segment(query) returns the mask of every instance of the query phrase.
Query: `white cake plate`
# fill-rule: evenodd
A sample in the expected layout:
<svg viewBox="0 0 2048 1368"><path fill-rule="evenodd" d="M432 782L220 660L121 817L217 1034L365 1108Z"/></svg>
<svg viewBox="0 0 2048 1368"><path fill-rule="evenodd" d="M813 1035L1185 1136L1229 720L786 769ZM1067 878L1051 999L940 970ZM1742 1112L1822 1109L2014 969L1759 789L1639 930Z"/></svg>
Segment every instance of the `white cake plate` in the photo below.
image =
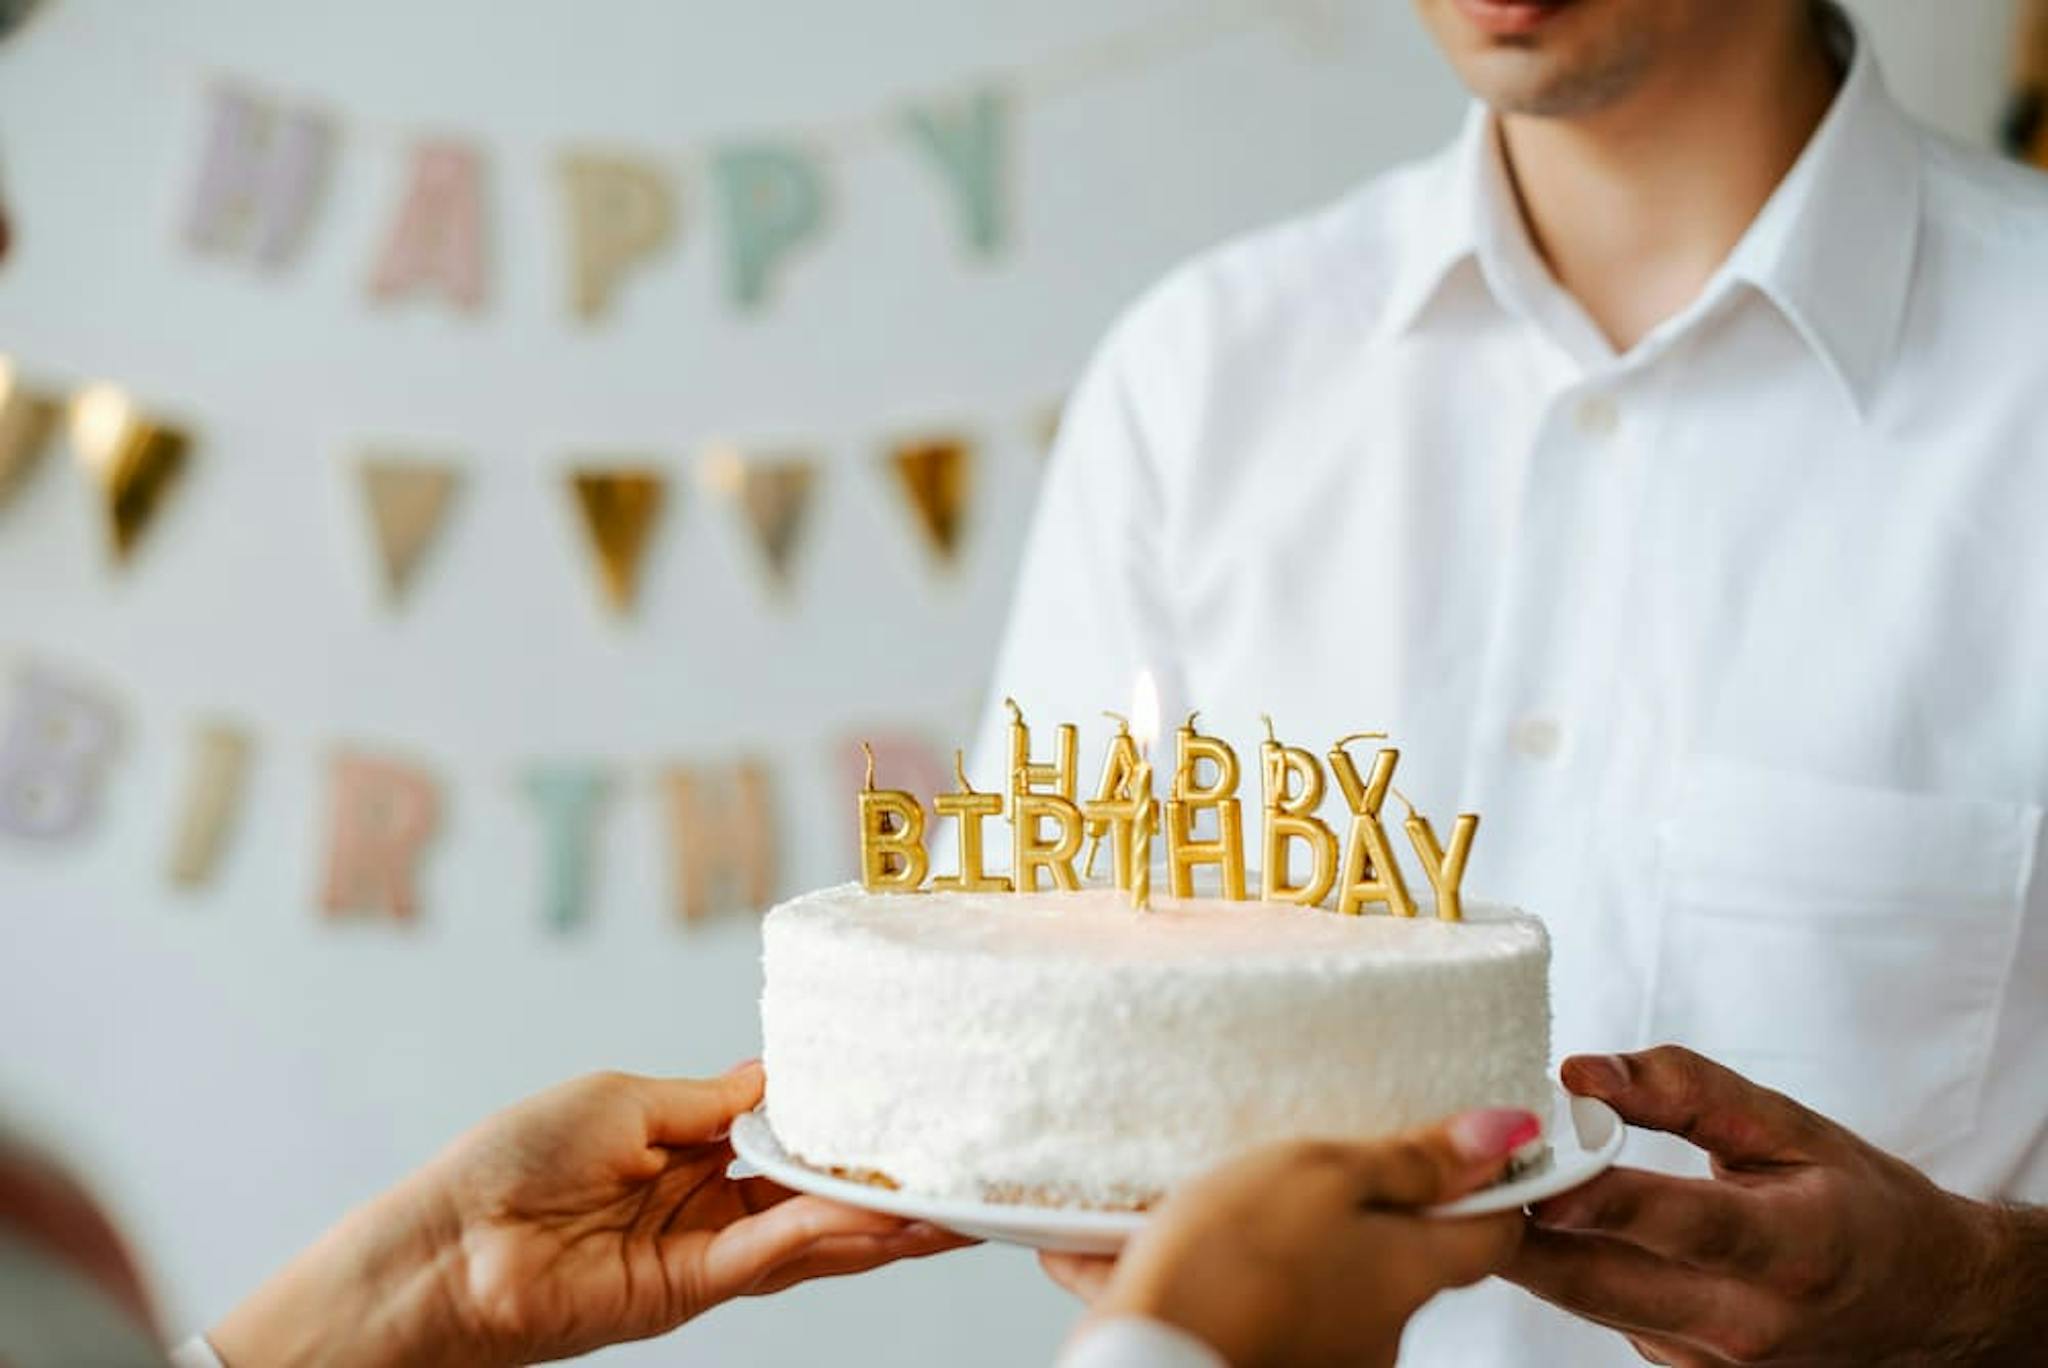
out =
<svg viewBox="0 0 2048 1368"><path fill-rule="evenodd" d="M1114 1253L1145 1224L1147 1214L1044 1207L925 1196L848 1180L810 1167L789 1156L777 1141L764 1111L756 1110L734 1120L730 1138L737 1157L756 1171L792 1190L823 1196L845 1204L927 1222L975 1238L1053 1251L1092 1254ZM1509 1180L1431 1210L1431 1215L1461 1216L1514 1210L1577 1187L1611 1166L1627 1133L1617 1113L1599 1100L1571 1096L1553 1083L1554 1100L1547 1150Z"/></svg>

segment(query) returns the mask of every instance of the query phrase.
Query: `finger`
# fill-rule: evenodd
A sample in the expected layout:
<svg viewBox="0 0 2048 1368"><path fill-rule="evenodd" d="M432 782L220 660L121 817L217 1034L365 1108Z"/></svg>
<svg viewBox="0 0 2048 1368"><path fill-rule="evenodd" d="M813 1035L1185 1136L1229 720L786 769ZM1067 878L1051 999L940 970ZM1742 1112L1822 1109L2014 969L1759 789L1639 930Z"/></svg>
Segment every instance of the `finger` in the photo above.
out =
<svg viewBox="0 0 2048 1368"><path fill-rule="evenodd" d="M697 1144L721 1138L736 1117L754 1107L762 1097L765 1079L758 1061L748 1061L712 1079L636 1079L637 1093L647 1119L648 1134L651 1143L667 1145Z"/></svg>
<svg viewBox="0 0 2048 1368"><path fill-rule="evenodd" d="M912 1222L893 1232L877 1235L838 1236L823 1238L800 1255L772 1269L759 1284L750 1289L750 1295L767 1295L809 1281L866 1272L895 1262L926 1257L973 1246L979 1241L921 1222Z"/></svg>
<svg viewBox="0 0 2048 1368"><path fill-rule="evenodd" d="M1534 1210L1535 1223L1548 1229L1608 1236L1698 1269L1755 1275L1764 1271L1777 1247L1791 1238L1789 1232L1773 1231L1768 1208L1755 1194L1729 1183L1667 1176L1619 1167L1574 1190L1540 1204Z"/></svg>
<svg viewBox="0 0 2048 1368"><path fill-rule="evenodd" d="M1778 1313L1763 1295L1745 1284L1676 1264L1625 1242L1552 1231L1536 1226L1526 1230L1521 1247L1501 1275L1539 1297L1577 1315L1626 1331L1685 1340L1698 1346L1720 1336L1729 1325L1760 1326L1773 1321Z"/></svg>
<svg viewBox="0 0 2048 1368"><path fill-rule="evenodd" d="M738 1220L717 1233L704 1252L703 1273L708 1299L715 1301L746 1293L779 1266L803 1254L822 1241L844 1236L883 1236L901 1231L908 1223L892 1216L837 1204L815 1196L800 1196Z"/></svg>
<svg viewBox="0 0 2048 1368"><path fill-rule="evenodd" d="M1680 1046L1666 1045L1630 1055L1575 1056L1564 1061L1560 1076L1568 1091L1608 1102L1627 1122L1677 1135L1735 1165L1810 1161L1832 1131L1832 1124L1779 1093L1753 1083L1730 1070Z"/></svg>
<svg viewBox="0 0 2048 1368"><path fill-rule="evenodd" d="M1485 1185L1498 1175L1513 1152L1541 1135L1540 1123L1532 1113L1515 1109L1485 1109L1462 1113L1438 1125L1389 1140L1367 1142L1341 1147L1360 1202L1375 1206L1404 1207L1428 1205L1448 1201Z"/></svg>
<svg viewBox="0 0 2048 1368"><path fill-rule="evenodd" d="M1085 1304L1092 1304L1103 1292L1115 1270L1116 1260L1112 1257L1053 1252L1040 1252L1038 1257L1042 1268L1053 1282L1078 1298Z"/></svg>
<svg viewBox="0 0 2048 1368"><path fill-rule="evenodd" d="M1408 1223L1415 1228L1417 1252L1409 1259L1410 1267L1427 1281L1426 1296L1445 1288L1466 1286L1504 1268L1515 1255L1522 1240L1526 1224L1519 1211L1447 1220L1411 1218Z"/></svg>
<svg viewBox="0 0 2048 1368"><path fill-rule="evenodd" d="M744 1209L751 1214L760 1212L793 1198L798 1193L766 1177L757 1176L730 1181Z"/></svg>

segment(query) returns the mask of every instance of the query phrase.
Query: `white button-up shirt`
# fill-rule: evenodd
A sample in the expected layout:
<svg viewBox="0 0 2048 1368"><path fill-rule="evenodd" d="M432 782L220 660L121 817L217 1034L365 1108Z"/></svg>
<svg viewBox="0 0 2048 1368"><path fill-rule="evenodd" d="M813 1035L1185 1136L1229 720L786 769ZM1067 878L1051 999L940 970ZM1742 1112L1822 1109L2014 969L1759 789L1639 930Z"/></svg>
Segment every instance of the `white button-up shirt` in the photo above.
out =
<svg viewBox="0 0 2048 1368"><path fill-rule="evenodd" d="M1285 740L1315 748L1364 727L1390 730L1403 751L1396 783L1442 826L1456 810L1484 814L1466 889L1539 912L1553 931L1555 1051L1612 1051L1677 1040L1790 1093L1968 1193L2048 1200L2048 871L2039 867L2048 777L2048 180L1947 144L1902 116L1864 45L1807 150L1696 303L1619 356L1541 264L1513 204L1491 119L1479 111L1444 155L1382 175L1329 210L1227 247L1178 270L1117 325L1073 399L1049 473L994 684L1037 722L1083 721L1084 783L1141 666L1159 674L1172 726L1186 706L1248 753L1268 712ZM1634 1363L1624 1344L1499 1283L1441 1299L1410 1332L1412 1362ZM1002 783L1002 710L991 707L979 750L981 785ZM1699 1167L1675 1142L1636 1137L1631 1162ZM1247 838L1255 843L1257 767L1247 767Z"/></svg>

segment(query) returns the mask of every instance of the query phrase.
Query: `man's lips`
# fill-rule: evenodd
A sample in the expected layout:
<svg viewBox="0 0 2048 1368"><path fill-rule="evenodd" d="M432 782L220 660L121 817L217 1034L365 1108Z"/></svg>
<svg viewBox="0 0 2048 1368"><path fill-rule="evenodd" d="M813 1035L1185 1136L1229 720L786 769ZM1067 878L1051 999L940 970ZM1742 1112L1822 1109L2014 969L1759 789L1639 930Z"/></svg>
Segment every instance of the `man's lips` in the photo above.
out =
<svg viewBox="0 0 2048 1368"><path fill-rule="evenodd" d="M1571 4L1574 0L1455 0L1458 9L1477 27L1490 34L1498 36L1521 35L1533 32Z"/></svg>

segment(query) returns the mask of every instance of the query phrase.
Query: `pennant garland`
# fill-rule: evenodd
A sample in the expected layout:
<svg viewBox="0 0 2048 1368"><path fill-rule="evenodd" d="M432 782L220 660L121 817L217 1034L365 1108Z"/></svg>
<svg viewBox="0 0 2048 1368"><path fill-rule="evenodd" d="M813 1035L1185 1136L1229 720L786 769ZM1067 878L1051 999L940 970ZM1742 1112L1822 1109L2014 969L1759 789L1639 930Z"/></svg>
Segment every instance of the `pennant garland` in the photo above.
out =
<svg viewBox="0 0 2048 1368"><path fill-rule="evenodd" d="M59 397L32 389L18 377L11 359L0 355L0 509L25 483L50 443L61 408Z"/></svg>
<svg viewBox="0 0 2048 1368"><path fill-rule="evenodd" d="M792 562L810 505L817 474L817 463L806 455L794 454L746 457L733 447L720 445L706 453L700 467L706 485L735 503L758 547L772 587L781 592L789 588Z"/></svg>
<svg viewBox="0 0 2048 1368"><path fill-rule="evenodd" d="M98 491L105 517L110 546L118 563L127 563L184 466L190 442L184 431L163 425L141 414L127 395L116 387L102 382L79 390L71 402L71 437L76 456Z"/></svg>
<svg viewBox="0 0 2048 1368"><path fill-rule="evenodd" d="M441 527L459 485L459 474L452 464L427 459L373 456L364 459L361 466L362 485L377 547L387 602L395 604L403 599L414 574Z"/></svg>
<svg viewBox="0 0 2048 1368"><path fill-rule="evenodd" d="M653 467L582 467L571 474L571 487L596 559L608 603L619 614L629 613L635 603L643 557L661 515L666 478Z"/></svg>
<svg viewBox="0 0 2048 1368"><path fill-rule="evenodd" d="M75 836L90 826L100 804L103 771L117 744L121 728L113 707L92 688L52 669L32 663L18 671L7 726L0 734L0 833L40 841L63 841Z"/></svg>
<svg viewBox="0 0 2048 1368"><path fill-rule="evenodd" d="M935 437L897 444L888 457L894 476L932 550L944 565L954 563L961 539L972 474L972 446L965 438Z"/></svg>

